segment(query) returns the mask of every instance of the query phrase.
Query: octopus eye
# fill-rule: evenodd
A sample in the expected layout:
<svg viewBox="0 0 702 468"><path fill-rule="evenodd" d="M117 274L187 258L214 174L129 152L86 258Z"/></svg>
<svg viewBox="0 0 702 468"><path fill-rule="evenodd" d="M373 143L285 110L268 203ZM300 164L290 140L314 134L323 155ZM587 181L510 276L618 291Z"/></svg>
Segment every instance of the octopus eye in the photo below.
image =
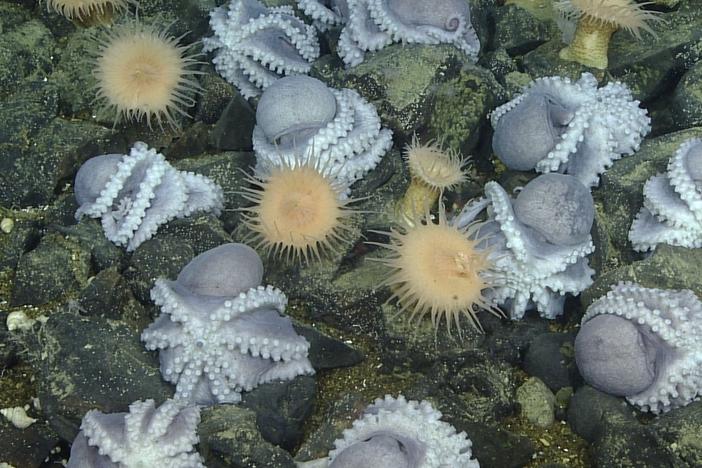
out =
<svg viewBox="0 0 702 468"><path fill-rule="evenodd" d="M461 19L458 17L452 17L447 20L445 27L446 30L451 31L457 31L461 23Z"/></svg>

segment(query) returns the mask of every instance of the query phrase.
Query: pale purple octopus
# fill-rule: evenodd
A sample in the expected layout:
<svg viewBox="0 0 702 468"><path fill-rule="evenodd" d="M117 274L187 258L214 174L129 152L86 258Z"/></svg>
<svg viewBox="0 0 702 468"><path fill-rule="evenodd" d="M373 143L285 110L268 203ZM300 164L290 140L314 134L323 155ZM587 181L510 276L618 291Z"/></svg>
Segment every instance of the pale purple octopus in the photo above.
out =
<svg viewBox="0 0 702 468"><path fill-rule="evenodd" d="M196 432L200 419L200 409L196 406L187 406L173 400L167 400L156 409L154 400L132 402L127 413L113 413L105 414L96 410L91 410L84 416L81 426L81 430L73 442L67 468L106 468L139 467L204 468L203 460L195 448L199 440Z"/></svg>
<svg viewBox="0 0 702 468"><path fill-rule="evenodd" d="M650 119L626 86L618 82L610 83L599 89L596 78L591 73L583 73L578 81L572 83L569 79L555 76L536 79L522 94L491 112L491 121L494 129L493 150L498 157L508 168L521 171L556 172L566 173L576 177L589 188L598 185L600 174L623 155L633 154L637 150L643 138L650 130Z"/></svg>
<svg viewBox="0 0 702 468"><path fill-rule="evenodd" d="M291 379L298 375L315 373L307 357L309 343L294 331L290 318L281 315L288 300L281 291L270 286L260 286L263 274L262 262L254 250L243 244L225 244L198 255L180 272L176 281L159 279L151 291L151 299L161 307L162 313L142 334L142 339L150 350L159 350L162 377L176 386L175 399L201 405L239 402L243 391L248 391L265 382Z"/></svg>
<svg viewBox="0 0 702 468"><path fill-rule="evenodd" d="M361 417L353 422L352 427L344 430L342 437L334 442L334 449L330 451L328 458L297 464L301 468L364 468L368 467L405 468L411 467L434 468L448 467L455 468L479 468L479 463L472 456L471 448L472 444L465 432L457 433L455 428L449 424L440 420L442 414L426 401L408 401L401 395L397 398L387 395L368 406Z"/></svg>
<svg viewBox="0 0 702 468"><path fill-rule="evenodd" d="M589 189L572 176L560 174L543 174L530 181L513 200L497 182L488 182L485 187L485 197L468 203L452 221L455 226L462 228L477 220L483 210L487 211L486 223L478 230L476 237L481 240L479 248L487 249L493 265L490 281L494 286L484 292L485 298L509 311L512 319L521 319L528 308L535 307L542 317L552 319L563 313L565 294L576 295L591 285L594 272L589 266L586 256L594 251L590 230L594 219L594 204Z"/></svg>
<svg viewBox="0 0 702 468"><path fill-rule="evenodd" d="M347 66L355 66L363 62L366 51L377 51L395 42L430 44L450 43L463 51L472 61L476 61L480 45L479 40L471 23L470 7L465 0L361 0L333 1L299 0L300 7L311 17L326 27L345 24L340 36L337 48L338 53Z"/></svg>
<svg viewBox="0 0 702 468"><path fill-rule="evenodd" d="M636 251L654 250L658 244L662 243L689 248L702 248L702 139L694 138L685 141L671 158L665 174L658 174L647 181L644 187L644 204L632 224L628 237Z"/></svg>
<svg viewBox="0 0 702 468"><path fill-rule="evenodd" d="M128 155L112 154L93 157L82 165L75 178L74 191L79 207L75 214L76 220L85 215L95 218L100 218L106 237L117 245L126 246L127 251L132 251L155 234L159 226L173 219L186 217L198 211L209 211L218 216L223 207L223 193L221 188L207 177L189 172L176 170L166 161L164 156L141 142L136 142Z"/></svg>
<svg viewBox="0 0 702 468"><path fill-rule="evenodd" d="M576 362L583 377L588 384L604 392L619 396L625 396L630 403L645 411L650 411L656 414L686 405L697 399L702 391L702 303L691 290L667 290L646 288L634 283L622 282L615 286L603 297L592 303L582 320L581 329L575 340L575 350Z"/></svg>
<svg viewBox="0 0 702 468"><path fill-rule="evenodd" d="M257 96L281 76L296 74L307 74L313 61L319 56L319 45L314 27L305 24L296 16L291 6L272 7L268 8L256 0L232 0L229 4L218 7L211 12L210 24L215 36L203 39L205 52L216 51L213 62L218 72L229 82L238 88L241 94L246 98Z"/></svg>
<svg viewBox="0 0 702 468"><path fill-rule="evenodd" d="M348 187L376 166L392 145L392 131L381 127L380 119L374 107L353 90L344 88L340 90L327 87L322 81L306 76L291 76L280 79L264 92L258 104L256 115L257 122L253 134L253 144L257 160L256 172L265 173L273 167L285 164L294 167L304 161L312 161L324 173L329 175L342 187Z"/></svg>

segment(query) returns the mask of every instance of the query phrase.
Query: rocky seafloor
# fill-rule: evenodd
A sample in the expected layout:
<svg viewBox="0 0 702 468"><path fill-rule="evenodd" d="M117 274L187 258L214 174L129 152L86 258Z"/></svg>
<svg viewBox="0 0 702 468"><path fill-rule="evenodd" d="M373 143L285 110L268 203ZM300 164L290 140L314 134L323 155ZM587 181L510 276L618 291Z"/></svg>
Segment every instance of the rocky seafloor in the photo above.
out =
<svg viewBox="0 0 702 468"><path fill-rule="evenodd" d="M363 197L353 218L353 241L341 252L304 267L265 257L265 282L285 291L296 330L311 342L310 359L317 374L264 385L244 394L239 405L217 405L204 409L198 430L200 451L208 467L293 467L298 462L325 456L332 443L367 404L386 393L431 402L458 431L466 431L473 444L473 454L483 467L564 466L702 467L702 401L656 416L641 412L619 399L585 385L574 363L574 338L585 308L620 280L631 280L648 287L690 289L702 298L702 250L660 245L650 257L632 251L626 232L643 202L642 187L649 177L664 171L669 157L685 139L702 136L702 0L664 1L656 6L667 22L655 25L658 37L637 41L621 30L613 36L607 71L590 70L557 57L562 41L549 0L471 1L473 22L482 45L477 64L470 64L453 46L391 46L368 56L363 64L346 70L335 55L322 53L310 73L333 86L353 88L376 106L383 124L394 131L394 146L377 167L352 187L352 196ZM114 126L109 118L98 117L92 93L91 30L81 29L34 0L0 1L0 408L25 407L35 422L23 430L0 417L0 463L17 467L62 466L86 410L123 411L136 399L169 399L174 389L161 379L157 354L146 350L138 336L159 312L148 296L156 278L173 278L194 256L224 243L241 241L245 235L237 209L247 205L239 190L254 161L250 139L256 115L251 105L207 63L201 65L203 93L180 131L153 129L138 122ZM506 171L492 153L489 113L538 76L559 75L576 79L582 71L592 71L599 79L626 83L651 116L653 129L636 153L616 161L593 191L596 209L590 265L596 270L594 285L566 303L565 314L550 322L531 312L517 322L481 313L484 335L469 330L461 340L426 322L411 326L399 316L387 288L377 288L387 272L375 261L375 247L364 242L391 228L387 210L401 197L409 178L399 151L415 132L471 156L473 162L468 179L446 196L449 212L479 194L486 181L496 180L509 189L523 184L535 174ZM137 139L159 149L175 167L207 175L225 190L224 212L219 217L203 214L170 222L130 254L107 240L97 219L76 220L72 181L82 161L97 154L124 153ZM218 4L213 0L140 1L140 17L172 22L175 36L189 30L188 42L208 35L208 12ZM7 330L6 317L16 310L37 321L27 330Z"/></svg>

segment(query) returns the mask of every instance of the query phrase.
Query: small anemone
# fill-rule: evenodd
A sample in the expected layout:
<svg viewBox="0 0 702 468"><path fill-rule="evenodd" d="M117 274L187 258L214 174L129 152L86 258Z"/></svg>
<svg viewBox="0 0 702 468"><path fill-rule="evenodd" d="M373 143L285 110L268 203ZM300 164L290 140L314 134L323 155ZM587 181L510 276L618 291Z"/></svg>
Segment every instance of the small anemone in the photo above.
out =
<svg viewBox="0 0 702 468"><path fill-rule="evenodd" d="M174 37L168 34L169 27L160 30L156 25L144 24L136 20L130 20L115 27L105 35L96 39L98 46L94 60L94 75L97 81L96 99L101 105L101 113L113 113L115 125L121 121L146 119L150 128L154 118L162 129L164 120L174 129L179 129L176 113L188 117L183 108L195 106L193 95L201 91L201 87L192 76L202 73L191 68L200 63L196 58L199 54L190 52L193 45L179 45L181 37Z"/></svg>
<svg viewBox="0 0 702 468"><path fill-rule="evenodd" d="M281 160L280 165L274 166L265 174L253 176L247 174L247 180L252 186L243 189L242 196L255 204L244 209L244 222L251 232L250 237L255 244L257 249L261 248L290 262L320 260L322 255L334 252L349 241L345 235L351 231L348 222L349 218L355 211L346 207L354 199L344 199L343 194L346 187L336 183L332 177L315 162L309 159L297 159L293 165Z"/></svg>
<svg viewBox="0 0 702 468"><path fill-rule="evenodd" d="M403 231L393 230L386 234L390 236L390 244L372 243L391 250L390 256L378 260L393 271L381 285L389 285L393 293L389 300L397 298L401 312L409 312L409 321L420 320L428 314L435 329L445 319L449 335L454 323L461 336L461 316L465 317L474 328L482 332L482 327L476 315L480 309L485 309L499 317L503 316L502 312L491 304L483 295L483 291L491 287L495 279L489 250L478 247L486 240L480 237L480 229L483 223L473 223L463 228L458 228L448 223L444 207L440 204L437 224L432 221L428 213Z"/></svg>
<svg viewBox="0 0 702 468"><path fill-rule="evenodd" d="M129 4L137 4L137 0L47 0L46 4L48 10L52 10L70 20L80 26L86 27L104 24L110 24L115 14L126 10Z"/></svg>

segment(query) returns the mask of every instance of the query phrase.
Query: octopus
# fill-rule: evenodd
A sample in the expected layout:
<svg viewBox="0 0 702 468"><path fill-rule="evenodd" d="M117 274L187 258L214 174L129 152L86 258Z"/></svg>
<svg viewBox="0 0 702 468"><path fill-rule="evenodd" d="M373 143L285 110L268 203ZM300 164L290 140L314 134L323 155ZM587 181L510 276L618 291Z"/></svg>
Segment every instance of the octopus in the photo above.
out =
<svg viewBox="0 0 702 468"><path fill-rule="evenodd" d="M480 48L480 42L471 23L470 8L466 0L440 0L429 2L422 0L333 0L326 1L311 0L299 0L300 6L306 14L326 28L340 24L344 24L338 43L338 54L347 66L355 66L363 62L366 51L377 51L395 42L429 44L449 43L454 45L468 56L471 61L475 62Z"/></svg>
<svg viewBox="0 0 702 468"><path fill-rule="evenodd" d="M472 443L465 432L457 433L455 428L446 422L441 421L442 413L433 408L429 402L407 401L401 394L397 398L387 395L367 407L361 417L354 422L352 427L344 430L342 437L334 442L334 449L330 451L327 458L297 464L302 468L344 468L367 467L403 468L410 467L435 468L446 467L479 468L479 462L472 457Z"/></svg>
<svg viewBox="0 0 702 468"><path fill-rule="evenodd" d="M392 131L381 127L380 119L374 106L363 99L357 92L346 88L339 90L327 87L322 81L306 76L291 76L280 79L265 91L261 97L256 112L256 125L253 132L253 145L257 160L256 173L268 173L272 167L283 165L295 167L302 161L310 161L326 175L330 175L340 187L348 187L376 166L392 145Z"/></svg>
<svg viewBox="0 0 702 468"><path fill-rule="evenodd" d="M687 405L698 398L702 390L702 303L691 290L668 290L643 287L637 283L621 282L615 286L604 296L591 304L582 320L581 328L575 340L575 354L577 366L586 382L597 389L610 394L625 397L629 402L642 410L657 414Z"/></svg>
<svg viewBox="0 0 702 468"><path fill-rule="evenodd" d="M451 222L460 229L476 221L481 212L487 211L487 219L475 235L481 242L478 247L489 251L488 259L493 263L494 277L490 281L492 287L484 292L486 299L508 311L512 319L521 319L528 309L535 308L543 318L553 319L562 313L566 294L576 295L591 285L594 272L589 266L586 256L595 250L590 233L594 217L594 203L589 190L573 176L553 173L538 176L524 186L513 201L508 194L498 183L491 181L485 185L485 197L469 202Z"/></svg>
<svg viewBox="0 0 702 468"><path fill-rule="evenodd" d="M312 63L319 55L319 45L314 27L307 25L295 16L291 6L272 7L268 8L256 0L231 0L228 6L220 6L211 12L210 23L215 36L203 39L204 52L215 51L213 62L216 69L224 79L234 85L245 98L260 96L261 92L282 76L308 73Z"/></svg>
<svg viewBox="0 0 702 468"><path fill-rule="evenodd" d="M492 143L495 154L510 169L523 171L552 172L566 173L576 177L585 185L590 187L599 185L599 176L616 160L637 151L643 138L650 130L650 120L645 109L639 108L639 101L633 99L631 91L621 82L612 82L599 89L596 77L589 73L583 73L577 82L556 76L538 78L522 94L492 111L491 120L494 131Z"/></svg>
<svg viewBox="0 0 702 468"><path fill-rule="evenodd" d="M159 278L151 291L151 298L161 308L162 314L141 334L148 350L159 350L160 370L165 380L176 385L175 399L199 405L240 402L242 391L248 391L263 383L291 379L298 375L315 373L307 356L309 348L307 340L296 333L289 318L281 315L287 302L286 296L279 290L270 286L262 287L263 266L260 258L253 249L243 244L225 244L200 254L184 267L175 281Z"/></svg>
<svg viewBox="0 0 702 468"><path fill-rule="evenodd" d="M200 409L196 406L189 406L169 399L156 408L154 400L136 401L129 406L129 412L105 414L96 410L89 411L83 418L80 431L73 442L67 468L97 467L104 468L111 468L144 466L182 468L204 468L204 462L194 446L199 442L197 434L197 426L200 421Z"/></svg>
<svg viewBox="0 0 702 468"><path fill-rule="evenodd" d="M218 216L223 208L223 190L210 179L204 176L175 169L166 160L164 156L142 142L136 142L128 155L112 154L97 156L86 161L77 172L74 187L75 196L79 207L74 216L79 220L84 216L100 218L106 237L117 245L126 246L126 251L132 251L155 234L159 227L173 219L186 217L197 212L212 212Z"/></svg>
<svg viewBox="0 0 702 468"><path fill-rule="evenodd" d="M629 232L629 238L635 250L642 252L655 249L658 244L662 243L689 248L702 248L702 139L694 138L684 142L670 159L665 174L659 174L649 179L644 186L644 204L634 220Z"/></svg>

